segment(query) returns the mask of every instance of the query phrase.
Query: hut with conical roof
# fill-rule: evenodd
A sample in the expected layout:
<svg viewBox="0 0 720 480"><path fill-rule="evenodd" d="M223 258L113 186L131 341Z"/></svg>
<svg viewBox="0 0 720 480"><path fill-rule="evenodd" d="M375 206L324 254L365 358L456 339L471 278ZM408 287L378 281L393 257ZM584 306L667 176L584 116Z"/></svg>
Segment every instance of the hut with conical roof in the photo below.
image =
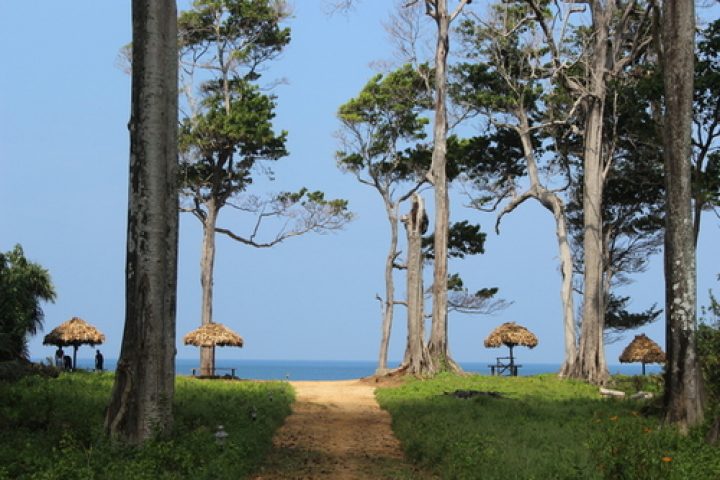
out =
<svg viewBox="0 0 720 480"><path fill-rule="evenodd" d="M73 361L72 368L76 369L76 359L77 351L79 346L85 344L92 346L102 344L105 340L105 336L97 328L77 316L61 324L44 337L43 345L55 345L59 347L69 346L73 346Z"/></svg>
<svg viewBox="0 0 720 480"><path fill-rule="evenodd" d="M213 375L215 370L215 346L228 346L243 347L244 341L242 337L224 325L219 323L208 323L185 335L183 341L185 345L192 345L200 347L212 347L212 363L210 372L201 371L201 375Z"/></svg>
<svg viewBox="0 0 720 480"><path fill-rule="evenodd" d="M642 363L642 374L645 375L645 365L648 363L665 363L667 357L658 344L649 338L644 333L636 336L633 340L623 351L619 358L621 363L631 363L638 362Z"/></svg>
<svg viewBox="0 0 720 480"><path fill-rule="evenodd" d="M511 375L517 375L517 369L514 362L513 349L516 346L525 346L533 349L538 343L537 337L526 328L513 322L506 322L501 325L491 332L489 336L484 341L485 347L492 348L497 348L504 345L509 348L509 363L508 365ZM498 372L506 365L501 365L498 358Z"/></svg>

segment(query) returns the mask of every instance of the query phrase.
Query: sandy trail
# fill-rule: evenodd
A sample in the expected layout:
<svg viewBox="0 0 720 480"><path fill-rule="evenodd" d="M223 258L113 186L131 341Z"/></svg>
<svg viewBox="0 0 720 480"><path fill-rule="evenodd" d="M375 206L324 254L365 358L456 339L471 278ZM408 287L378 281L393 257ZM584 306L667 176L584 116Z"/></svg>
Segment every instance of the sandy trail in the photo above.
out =
<svg viewBox="0 0 720 480"><path fill-rule="evenodd" d="M273 450L255 480L286 479L329 479L344 480L348 479L419 478L423 476L405 462L399 443L391 429L391 420L388 413L380 409L374 397L374 387L355 380L348 381L290 382L296 392L296 400L292 412L273 440Z"/></svg>

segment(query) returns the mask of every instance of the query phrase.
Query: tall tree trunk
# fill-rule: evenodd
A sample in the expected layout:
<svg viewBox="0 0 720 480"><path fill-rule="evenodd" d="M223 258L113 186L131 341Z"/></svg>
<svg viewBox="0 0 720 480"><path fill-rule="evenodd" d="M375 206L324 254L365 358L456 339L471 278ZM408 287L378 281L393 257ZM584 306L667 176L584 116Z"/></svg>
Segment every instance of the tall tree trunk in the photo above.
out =
<svg viewBox="0 0 720 480"><path fill-rule="evenodd" d="M177 264L178 205L176 186L177 170L177 16L175 0L132 0L133 34L132 104L131 108L129 194L126 272L126 312L124 334L111 397L105 420L106 429L111 437L132 443L139 443L157 434L164 435L171 431L175 373L175 331Z"/></svg>
<svg viewBox="0 0 720 480"><path fill-rule="evenodd" d="M398 232L397 217L397 210L398 206L386 199L385 205L391 232L391 240L385 264L385 298L383 312L383 316L382 331L379 358L376 374L381 375L387 373L388 369L387 365L389 342L391 332L394 313L394 281L393 277L394 265L397 255Z"/></svg>
<svg viewBox="0 0 720 480"><path fill-rule="evenodd" d="M556 224L556 234L560 257L562 282L561 287L561 297L563 309L565 356L560 371L560 376L567 376L573 370L577 355L577 344L572 283L573 273L573 260L568 237L564 205L560 199L553 195L553 214Z"/></svg>
<svg viewBox="0 0 720 480"><path fill-rule="evenodd" d="M584 104L585 110L584 169L583 198L584 232L583 247L584 251L583 314L579 349L577 361L569 372L569 376L586 380L592 383L603 384L609 379L604 350L604 292L602 275L603 271L603 226L602 203L604 181L603 144L603 118L606 93L606 80L609 30L614 10L609 4L604 6L592 1L593 31L592 57L590 68L589 95Z"/></svg>
<svg viewBox="0 0 720 480"><path fill-rule="evenodd" d="M435 206L434 265L432 295L433 300L431 333L428 346L433 365L440 369L460 370L450 357L448 342L448 306L447 299L449 212L448 182L446 172L447 134L447 111L446 106L447 88L447 59L449 48L449 35L450 17L447 7L447 0L436 0L435 20L437 25L437 40L435 58L435 120L433 134L434 147L432 154L431 177L434 189Z"/></svg>
<svg viewBox="0 0 720 480"><path fill-rule="evenodd" d="M407 260L407 341L404 364L408 374L423 375L434 370L428 349L425 344L424 333L424 302L422 240L423 229L426 224L426 214L422 199L418 194L414 194L411 211L403 220L406 228L408 249Z"/></svg>
<svg viewBox="0 0 720 480"><path fill-rule="evenodd" d="M665 276L666 313L666 338L667 360L665 374L665 397L666 421L675 424L683 431L702 422L704 403L702 377L696 352L696 265L691 197L691 140L695 30L694 4L692 0L663 1L662 32L664 90L665 88L664 151L666 194Z"/></svg>
<svg viewBox="0 0 720 480"><path fill-rule="evenodd" d="M562 278L561 289L561 299L563 306L563 316L565 351L565 357L560 372L560 376L567 376L573 368L577 355L572 283L573 269L573 261L568 237L564 203L558 195L544 187L540 182L530 131L530 123L525 111L521 105L515 113L519 121L519 127L517 131L520 137L528 169L528 173L531 185L528 193L553 214L556 226L556 231L560 260L560 269ZM511 202L501 215L517 207L527 197L519 197L516 202Z"/></svg>
<svg viewBox="0 0 720 480"><path fill-rule="evenodd" d="M215 199L211 197L206 203L207 209L207 215L203 222L203 237L201 259L201 283L202 291L201 324L205 325L213 321L212 313L213 301L213 284L215 249L215 230L218 212ZM214 349L210 347L200 347L200 369L201 375L212 375L215 364L215 360Z"/></svg>

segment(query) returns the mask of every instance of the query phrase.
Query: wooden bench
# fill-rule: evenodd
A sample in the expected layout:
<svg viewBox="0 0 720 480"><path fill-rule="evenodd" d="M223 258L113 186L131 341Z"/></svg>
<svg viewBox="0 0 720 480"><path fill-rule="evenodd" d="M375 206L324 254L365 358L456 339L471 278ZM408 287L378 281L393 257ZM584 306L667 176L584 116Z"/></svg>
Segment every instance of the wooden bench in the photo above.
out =
<svg viewBox="0 0 720 480"><path fill-rule="evenodd" d="M216 377L220 376L216 373L219 371L229 371L232 378L236 377L235 373L237 368L231 367L214 367L212 371L211 377ZM202 377L203 375L200 374L201 368L192 368L192 376Z"/></svg>

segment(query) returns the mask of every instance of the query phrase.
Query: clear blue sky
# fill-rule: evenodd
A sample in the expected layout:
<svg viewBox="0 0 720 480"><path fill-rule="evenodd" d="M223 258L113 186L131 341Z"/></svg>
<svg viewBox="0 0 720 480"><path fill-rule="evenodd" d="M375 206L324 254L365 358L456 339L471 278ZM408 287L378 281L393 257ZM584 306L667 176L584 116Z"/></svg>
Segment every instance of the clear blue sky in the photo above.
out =
<svg viewBox="0 0 720 480"><path fill-rule="evenodd" d="M42 345L42 335L73 316L80 316L101 329L108 339L102 349L108 358L118 356L124 318L124 263L127 196L130 78L115 66L118 50L131 39L130 2L100 2L93 0L67 2L29 1L0 2L0 46L4 65L0 80L0 251L21 243L28 257L49 269L57 291L57 303L45 305L45 331L30 341L32 357L51 356L53 349ZM290 155L275 166L276 182L259 181L255 193L311 187L325 190L330 197L346 197L358 218L341 233L301 237L269 250L255 250L219 236L216 262L214 319L233 328L246 339L245 349L218 349L219 358L376 360L379 340L380 310L374 294L383 292L383 265L389 233L382 205L375 193L335 169L336 108L357 93L373 72L369 63L392 57L382 24L391 2L367 1L349 16L326 16L322 0L295 1L295 17L291 22L293 43L267 74L268 78L286 78L289 82L276 90L279 100L277 127L288 130ZM504 321L519 321L537 334L541 342L535 350L518 352L523 362L560 362L564 351L554 228L550 214L530 202L504 220L502 235L488 234L485 255L451 263L451 270L461 273L470 289L497 285L503 297L516 303L494 317L450 316L451 353L460 361L486 361L500 354L481 345L490 330ZM178 339L200 324L200 225L193 217L181 216L178 292ZM708 287L720 290L714 276L720 271L717 252L720 236L717 219L708 215L703 226L698 259L699 303L706 303ZM653 258L650 269L627 290L639 310L663 301L662 259ZM462 208L462 198L456 194L452 217L481 223L485 231L491 231L495 216ZM398 307L390 357L402 358L405 335L403 308ZM662 320L643 330L664 345L664 328ZM243 221L223 211L219 224L240 227ZM199 352L178 342L178 357L195 358ZM625 342L608 346L608 361L614 364ZM91 357L92 349L82 346L79 357ZM404 282L398 281L399 294L404 293Z"/></svg>

